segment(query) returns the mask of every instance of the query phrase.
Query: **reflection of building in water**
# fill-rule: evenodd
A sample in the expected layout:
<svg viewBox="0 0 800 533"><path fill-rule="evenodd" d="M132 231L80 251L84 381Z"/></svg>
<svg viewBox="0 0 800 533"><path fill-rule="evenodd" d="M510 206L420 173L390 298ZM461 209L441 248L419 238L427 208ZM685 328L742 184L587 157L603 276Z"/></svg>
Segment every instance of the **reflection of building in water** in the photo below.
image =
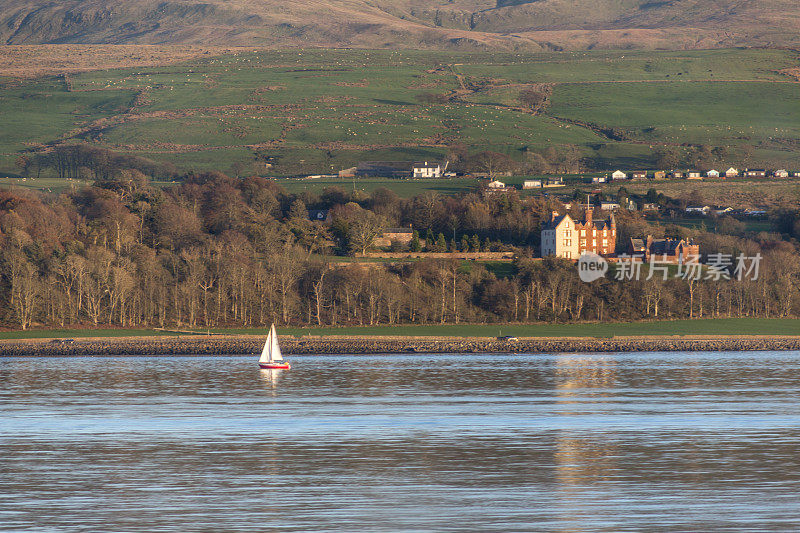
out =
<svg viewBox="0 0 800 533"><path fill-rule="evenodd" d="M564 398L568 404L571 397L607 395L607 390L615 385L616 362L611 359L605 358L570 357L570 356L557 358L555 368L556 386L558 398ZM595 389L597 390L575 393L576 389Z"/></svg>
<svg viewBox="0 0 800 533"><path fill-rule="evenodd" d="M577 490L594 482L611 478L616 467L616 457L619 452L617 444L609 439L607 434L595 431L593 435L567 429L558 431L555 442L554 463L556 467L556 479L561 491ZM555 369L557 404L569 405L569 409L557 410L558 414L565 417L574 416L590 417L598 415L598 410L605 411L608 407L601 398L612 395L610 391L615 385L616 361L608 358L572 357L567 356L557 358Z"/></svg>

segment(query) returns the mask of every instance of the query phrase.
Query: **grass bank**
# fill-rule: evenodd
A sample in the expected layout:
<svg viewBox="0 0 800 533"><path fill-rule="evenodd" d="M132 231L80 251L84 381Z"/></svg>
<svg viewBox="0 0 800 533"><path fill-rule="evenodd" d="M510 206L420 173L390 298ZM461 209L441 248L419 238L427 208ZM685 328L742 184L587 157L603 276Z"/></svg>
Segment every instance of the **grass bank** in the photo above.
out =
<svg viewBox="0 0 800 533"><path fill-rule="evenodd" d="M625 323L553 324L515 325L489 324L463 325L427 325L299 328L280 328L280 334L300 336L310 335L317 336L333 335L358 337L363 336L420 336L443 337L492 337L502 335L512 335L520 337L588 337L605 338L625 336L665 336L744 335L755 336L800 335L800 319L727 318ZM96 337L133 337L175 335L175 333L142 329L51 329L41 330L0 332L0 339L70 338ZM230 329L212 329L211 333L234 335L266 335L267 328L234 328Z"/></svg>

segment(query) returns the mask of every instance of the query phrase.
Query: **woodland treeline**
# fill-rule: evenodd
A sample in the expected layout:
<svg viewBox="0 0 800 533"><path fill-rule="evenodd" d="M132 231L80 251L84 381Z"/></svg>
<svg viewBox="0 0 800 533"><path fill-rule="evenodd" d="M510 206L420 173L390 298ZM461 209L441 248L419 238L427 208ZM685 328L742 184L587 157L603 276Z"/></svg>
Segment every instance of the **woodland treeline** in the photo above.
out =
<svg viewBox="0 0 800 533"><path fill-rule="evenodd" d="M521 198L513 194L483 196L478 190L458 196L423 195L406 200L383 188L368 195L331 186L320 194L288 194L274 181L257 177L235 179L218 173L190 174L170 188L155 188L139 170L127 169L111 177L100 176L93 186L56 194L0 189L0 325L11 328L47 326L202 327L259 326L271 323L324 325L617 320L711 316L795 317L800 310L796 235L800 228L798 212L790 210L773 214L782 233L748 234L733 224L729 234L650 224L637 214L621 211L617 218L621 243L645 234L694 237L704 255L716 252L764 256L758 281L616 281L608 278L588 284L579 281L574 263L537 258L540 225L560 203L541 197ZM370 248L385 228L410 226L429 239L417 245L461 250L514 249L520 259L503 267L452 260L429 260L394 264L355 262L351 256ZM310 222L308 209L328 209L329 222Z"/></svg>

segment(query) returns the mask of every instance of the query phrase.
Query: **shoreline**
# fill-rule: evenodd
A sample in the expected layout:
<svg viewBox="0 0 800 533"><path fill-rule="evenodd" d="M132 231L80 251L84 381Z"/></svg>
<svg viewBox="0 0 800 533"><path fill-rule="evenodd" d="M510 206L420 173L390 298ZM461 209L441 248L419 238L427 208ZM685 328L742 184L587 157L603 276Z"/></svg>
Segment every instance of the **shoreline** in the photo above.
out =
<svg viewBox="0 0 800 533"><path fill-rule="evenodd" d="M661 351L775 351L800 350L800 336L727 336L695 335L691 336L654 336L597 338L591 337L521 337L516 341L504 341L489 337L462 338L456 337L355 337L349 336L301 337L285 336L279 338L284 355L354 355L427 353L432 354L461 353L489 354L494 353L595 353ZM0 357L21 356L158 356L247 355L260 353L264 340L264 336L181 336L94 338L83 338L67 341L59 339L0 340Z"/></svg>

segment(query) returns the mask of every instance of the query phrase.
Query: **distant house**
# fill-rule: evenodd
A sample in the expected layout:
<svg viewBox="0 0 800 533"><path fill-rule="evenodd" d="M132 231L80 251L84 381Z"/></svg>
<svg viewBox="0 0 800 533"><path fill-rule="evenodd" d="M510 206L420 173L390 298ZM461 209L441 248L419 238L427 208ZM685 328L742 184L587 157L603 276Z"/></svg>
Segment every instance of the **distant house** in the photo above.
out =
<svg viewBox="0 0 800 533"><path fill-rule="evenodd" d="M755 217L764 216L766 215L766 211L762 210L760 210L748 209L743 212L747 216Z"/></svg>
<svg viewBox="0 0 800 533"><path fill-rule="evenodd" d="M515 187L511 186L506 186L505 183L498 180L495 180L488 183L485 190L488 193L501 193L515 191Z"/></svg>
<svg viewBox="0 0 800 533"><path fill-rule="evenodd" d="M766 177L766 169L746 169L744 173L744 177L751 178L762 178Z"/></svg>
<svg viewBox="0 0 800 533"><path fill-rule="evenodd" d="M377 238L373 243L377 246L390 246L394 242L398 242L402 244L407 244L413 239L413 232L411 228L388 228L382 233L381 237Z"/></svg>
<svg viewBox="0 0 800 533"><path fill-rule="evenodd" d="M439 163L430 163L426 161L424 162L415 162L412 166L412 178L441 178L447 166L447 162L445 162L444 167Z"/></svg>
<svg viewBox="0 0 800 533"><path fill-rule="evenodd" d="M619 202L609 201L601 201L600 204L600 209L606 211L615 211L619 209L620 209L620 204Z"/></svg>
<svg viewBox="0 0 800 533"><path fill-rule="evenodd" d="M322 222L330 222L330 215L329 210L309 210L308 213L309 220L313 221Z"/></svg>
<svg viewBox="0 0 800 533"><path fill-rule="evenodd" d="M542 180L525 180L523 183L523 189L543 188L542 187Z"/></svg>
<svg viewBox="0 0 800 533"><path fill-rule="evenodd" d="M706 177L711 178L719 178L720 176L720 172L714 169L713 169L706 172Z"/></svg>
<svg viewBox="0 0 800 533"><path fill-rule="evenodd" d="M800 172L793 172L793 177L796 177L800 178Z"/></svg>
<svg viewBox="0 0 800 533"><path fill-rule="evenodd" d="M655 261L680 264L690 261L699 261L700 252L699 245L695 244L693 240L675 239L654 239L650 234L644 239L640 239L630 238L628 253L632 256L638 257L647 262Z"/></svg>
<svg viewBox="0 0 800 533"><path fill-rule="evenodd" d="M717 215L723 215L728 214L733 212L735 210L731 207L714 207L713 212Z"/></svg>
<svg viewBox="0 0 800 533"><path fill-rule="evenodd" d="M565 185L563 178L559 177L559 178L552 180L548 180L544 182L543 187L545 188L564 187Z"/></svg>
<svg viewBox="0 0 800 533"><path fill-rule="evenodd" d="M605 176L595 176L597 177L592 177L591 182L591 183L596 184L602 183L606 183L608 178Z"/></svg>
<svg viewBox="0 0 800 533"><path fill-rule="evenodd" d="M684 209L686 213L706 215L711 211L711 207L707 205L703 206L688 206Z"/></svg>
<svg viewBox="0 0 800 533"><path fill-rule="evenodd" d="M739 176L739 171L732 167L725 171L725 177L728 178L734 178Z"/></svg>
<svg viewBox="0 0 800 533"><path fill-rule="evenodd" d="M653 175L654 179L658 180L666 178L667 174L665 171L661 170L657 171L655 171Z"/></svg>
<svg viewBox="0 0 800 533"><path fill-rule="evenodd" d="M657 203L644 203L642 206L642 211L659 211L660 209Z"/></svg>
<svg viewBox="0 0 800 533"><path fill-rule="evenodd" d="M613 180L622 180L627 179L627 174L619 170L614 171L611 176Z"/></svg>
<svg viewBox="0 0 800 533"><path fill-rule="evenodd" d="M684 172L675 170L669 173L669 177L676 179L680 179L684 177Z"/></svg>
<svg viewBox="0 0 800 533"><path fill-rule="evenodd" d="M340 170L338 173L338 177L343 178L350 178L355 177L357 171L357 167L351 167L349 168Z"/></svg>
<svg viewBox="0 0 800 533"><path fill-rule="evenodd" d="M789 177L789 173L788 171L784 169L779 169L781 170L776 170L773 174L774 177L779 178L787 178Z"/></svg>
<svg viewBox="0 0 800 533"><path fill-rule="evenodd" d="M647 177L647 172L645 171L633 171L631 175L632 179L635 180L639 180L646 179Z"/></svg>
<svg viewBox="0 0 800 533"><path fill-rule="evenodd" d="M686 175L686 179L691 180L702 180L703 178L702 173L699 171L693 170L689 170Z"/></svg>

